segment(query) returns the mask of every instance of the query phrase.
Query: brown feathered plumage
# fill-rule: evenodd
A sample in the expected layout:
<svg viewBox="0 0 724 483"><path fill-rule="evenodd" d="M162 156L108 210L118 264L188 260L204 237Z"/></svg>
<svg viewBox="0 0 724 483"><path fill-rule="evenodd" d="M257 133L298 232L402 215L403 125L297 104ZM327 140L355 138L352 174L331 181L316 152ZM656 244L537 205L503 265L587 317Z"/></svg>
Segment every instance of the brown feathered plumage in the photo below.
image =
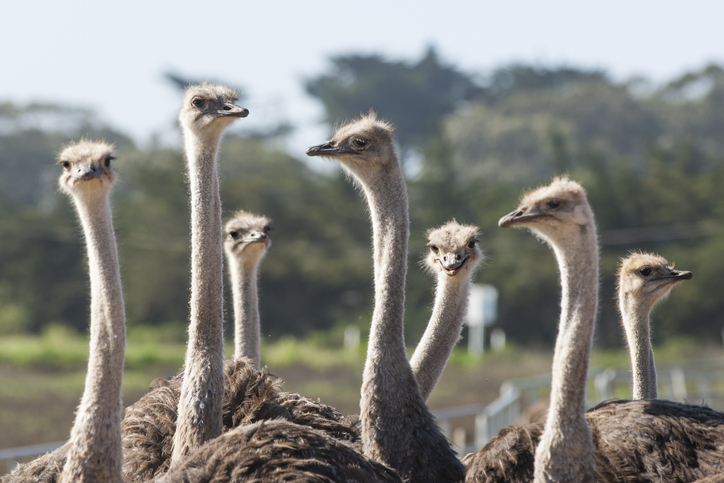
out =
<svg viewBox="0 0 724 483"><path fill-rule="evenodd" d="M159 482L232 482L259 483L272 481L330 483L400 482L399 477L387 467L366 457L348 445L330 438L325 433L286 421L261 421L251 425L240 426L207 443L189 456L183 463L161 478Z"/></svg>
<svg viewBox="0 0 724 483"><path fill-rule="evenodd" d="M70 442L68 442L56 450L47 453L25 464L19 465L9 474L0 477L0 482L5 483L24 483L28 482L43 483L56 483L59 479L62 469L65 464L67 454L70 447Z"/></svg>
<svg viewBox="0 0 724 483"><path fill-rule="evenodd" d="M248 359L225 361L223 415L224 431L263 420L283 419L316 429L331 437L359 447L359 426L354 420L347 418L330 406L294 394L278 391L282 381L264 368L258 371ZM126 416L122 422L124 461L124 477L126 481L146 481L168 471L176 425L177 409L182 377L177 376L168 380L156 380L155 388L126 410Z"/></svg>
<svg viewBox="0 0 724 483"><path fill-rule="evenodd" d="M691 481L724 472L724 414L706 407L663 400L640 400L634 401L617 400L604 402L585 414L592 433L597 472L596 482L628 482L641 481L674 482ZM466 482L529 482L533 480L534 453L544 426L541 422L522 426L513 426L505 428L479 452L466 459Z"/></svg>

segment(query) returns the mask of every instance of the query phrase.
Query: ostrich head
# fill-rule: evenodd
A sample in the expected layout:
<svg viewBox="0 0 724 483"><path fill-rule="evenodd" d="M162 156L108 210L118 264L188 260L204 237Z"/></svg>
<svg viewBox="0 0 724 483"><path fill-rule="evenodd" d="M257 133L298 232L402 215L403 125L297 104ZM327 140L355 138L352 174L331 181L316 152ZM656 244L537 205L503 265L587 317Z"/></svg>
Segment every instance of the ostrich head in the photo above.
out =
<svg viewBox="0 0 724 483"><path fill-rule="evenodd" d="M85 139L67 146L60 152L57 163L64 168L59 180L60 189L67 194L75 196L88 196L105 195L111 187L115 179L115 174L111 166L111 162L114 158L114 146L105 142L92 142Z"/></svg>
<svg viewBox="0 0 724 483"><path fill-rule="evenodd" d="M586 192L580 184L565 177L556 177L550 185L538 188L523 195L517 209L499 219L499 226L503 227L516 226L526 226L535 234L552 244L570 238L574 238L588 226L593 226L593 214L587 201Z"/></svg>
<svg viewBox="0 0 724 483"><path fill-rule="evenodd" d="M388 164L397 159L393 139L393 128L391 124L377 119L376 114L372 110L367 115L336 128L332 138L324 144L311 147L305 152L310 156L320 156L334 158L340 161L345 168L362 180L367 179L375 173L389 169Z"/></svg>
<svg viewBox="0 0 724 483"><path fill-rule="evenodd" d="M183 105L179 114L179 118L182 128L190 130L199 136L220 136L223 130L227 127L236 119L249 116L248 110L235 104L238 99L238 92L224 85L205 83L188 87L183 98Z"/></svg>
<svg viewBox="0 0 724 483"><path fill-rule="evenodd" d="M224 228L224 245L228 255L240 259L252 259L258 262L271 245L271 240L267 234L271 229L271 221L268 217L254 214L241 210L236 212L233 216L226 224Z"/></svg>
<svg viewBox="0 0 724 483"><path fill-rule="evenodd" d="M631 297L648 310L668 295L673 287L682 281L691 279L693 276L692 272L675 270L673 266L667 260L660 256L648 253L633 252L621 261L618 272L618 289L619 297L623 300Z"/></svg>
<svg viewBox="0 0 724 483"><path fill-rule="evenodd" d="M483 257L482 253L478 246L477 237L479 233L478 227L470 225L462 225L453 220L438 228L427 231L429 251L423 262L424 265L431 274L442 273L452 277L460 273L471 274Z"/></svg>

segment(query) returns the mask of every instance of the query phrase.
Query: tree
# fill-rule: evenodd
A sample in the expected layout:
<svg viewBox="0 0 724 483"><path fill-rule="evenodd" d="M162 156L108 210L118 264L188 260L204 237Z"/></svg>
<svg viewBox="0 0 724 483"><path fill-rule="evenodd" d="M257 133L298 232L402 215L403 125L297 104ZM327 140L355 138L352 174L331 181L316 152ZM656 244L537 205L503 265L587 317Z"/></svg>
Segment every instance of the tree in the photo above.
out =
<svg viewBox="0 0 724 483"><path fill-rule="evenodd" d="M383 118L391 120L396 125L396 139L403 149L420 148L428 142L445 116L455 111L462 102L475 98L482 92L472 77L441 61L434 47L430 46L420 60L414 63L388 60L379 55L367 55L351 54L332 57L330 72L307 80L305 86L307 92L324 104L326 121L331 125L356 117L373 109Z"/></svg>

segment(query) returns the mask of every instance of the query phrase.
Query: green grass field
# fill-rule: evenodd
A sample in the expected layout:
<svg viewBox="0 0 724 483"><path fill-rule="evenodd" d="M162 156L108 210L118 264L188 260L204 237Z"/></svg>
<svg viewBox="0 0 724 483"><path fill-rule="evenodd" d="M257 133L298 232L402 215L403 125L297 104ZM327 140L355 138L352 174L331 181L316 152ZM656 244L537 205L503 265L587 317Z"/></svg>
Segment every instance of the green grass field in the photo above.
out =
<svg viewBox="0 0 724 483"><path fill-rule="evenodd" d="M40 336L6 336L0 339L0 449L66 439L83 389L88 348L87 337L60 327L52 327ZM296 392L312 398L318 398L347 414L357 413L365 346L350 351L335 347L320 337L314 336L304 340L286 338L262 347L263 363L284 380L284 390ZM551 363L551 353L510 347L503 351L474 358L467 355L464 349L456 350L428 404L433 409L476 403L488 403L498 397L501 383L507 379L547 374ZM163 327L158 329L132 328L128 333L123 390L124 405L130 405L146 392L153 378L173 376L182 365L186 335L173 328ZM688 340L656 348L657 365L687 359L720 358L721 349L715 347L701 348ZM628 355L623 349L616 351L594 351L591 367L613 367L626 371L628 367ZM631 395L623 393L615 396L626 398ZM231 356L232 349L229 345L226 356Z"/></svg>

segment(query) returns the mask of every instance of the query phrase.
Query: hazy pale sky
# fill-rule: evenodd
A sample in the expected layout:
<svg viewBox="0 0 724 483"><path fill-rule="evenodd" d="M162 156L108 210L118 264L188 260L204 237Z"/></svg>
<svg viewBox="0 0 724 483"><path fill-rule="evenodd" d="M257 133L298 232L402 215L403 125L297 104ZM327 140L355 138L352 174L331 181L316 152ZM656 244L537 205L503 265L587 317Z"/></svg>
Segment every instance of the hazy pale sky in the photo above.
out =
<svg viewBox="0 0 724 483"><path fill-rule="evenodd" d="M501 64L517 61L606 69L616 80L641 75L660 82L713 61L724 62L724 40L721 28L724 3L713 0L576 2L559 0L535 1L411 1L377 0L352 3L328 0L249 2L242 1L124 0L116 2L69 0L6 2L2 7L0 102L52 101L94 108L103 120L145 144L154 132L173 143L177 132L174 122L181 96L162 77L164 71L174 71L190 77L218 79L243 87L250 116L236 123L239 130L272 124L280 120L292 121L299 129L287 146L294 152L321 141L327 130L320 126L321 107L304 93L301 80L323 73L329 56L342 53L380 53L392 59L419 59L427 45L434 44L443 59L468 72L482 73Z"/></svg>

